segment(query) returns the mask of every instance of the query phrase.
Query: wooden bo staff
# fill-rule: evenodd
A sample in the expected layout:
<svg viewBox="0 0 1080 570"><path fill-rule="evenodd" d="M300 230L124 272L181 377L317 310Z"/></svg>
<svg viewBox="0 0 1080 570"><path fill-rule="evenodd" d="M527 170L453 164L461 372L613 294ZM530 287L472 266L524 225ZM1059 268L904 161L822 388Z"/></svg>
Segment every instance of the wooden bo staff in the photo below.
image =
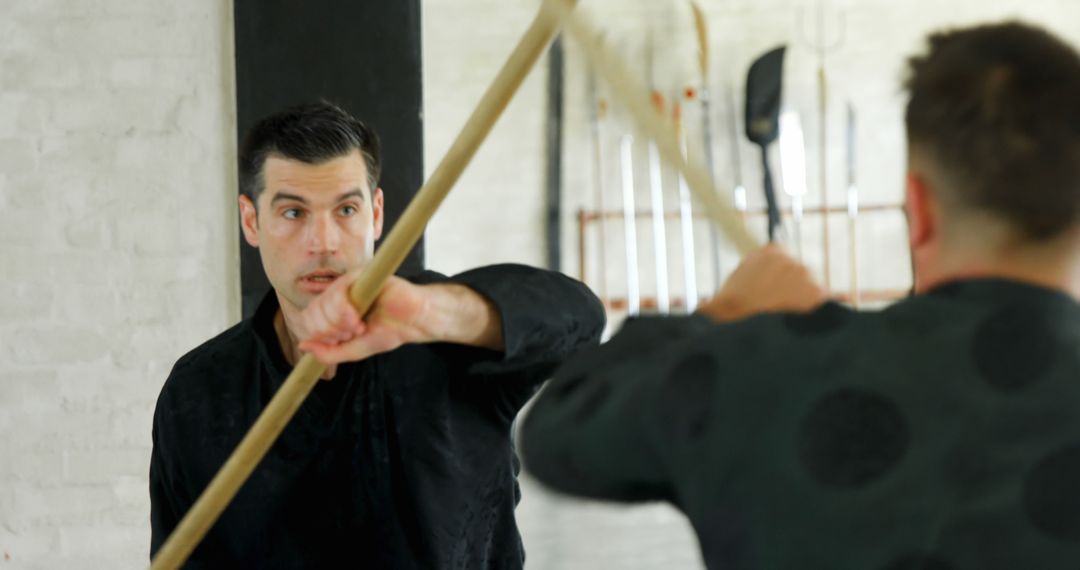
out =
<svg viewBox="0 0 1080 570"><path fill-rule="evenodd" d="M361 315L367 313L385 282L396 270L421 236L426 225L461 174L525 78L548 46L558 29L559 19L549 5L544 5L504 65L427 183L420 189L364 271L350 287L349 297ZM248 478L318 381L326 367L309 354L305 354L237 447L155 556L151 565L152 570L176 569L184 563ZM562 5L573 9L574 0L570 0Z"/></svg>
<svg viewBox="0 0 1080 570"><path fill-rule="evenodd" d="M652 107L650 91L630 73L622 60L612 55L609 49L599 41L596 31L574 9L575 0L544 0L546 6L552 6L563 21L565 30L570 33L581 46L594 68L609 84L614 98L619 99L628 110L640 130L654 141L662 159L677 169L686 181L688 186L702 204L707 215L734 244L739 253L745 255L761 246L759 242L748 233L731 204L716 190L710 177L703 166L696 161L689 163L682 153L671 125Z"/></svg>

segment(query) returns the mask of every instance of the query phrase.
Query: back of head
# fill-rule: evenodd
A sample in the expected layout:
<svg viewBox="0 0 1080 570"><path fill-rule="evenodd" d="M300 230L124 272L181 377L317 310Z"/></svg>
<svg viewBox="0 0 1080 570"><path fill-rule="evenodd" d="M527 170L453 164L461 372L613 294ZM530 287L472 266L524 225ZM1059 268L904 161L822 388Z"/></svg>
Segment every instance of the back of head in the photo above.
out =
<svg viewBox="0 0 1080 570"><path fill-rule="evenodd" d="M377 187L381 165L381 150L379 140L374 131L341 108L326 101L321 101L289 108L262 119L249 131L241 145L239 155L240 191L255 203L264 186L263 167L268 156L275 156L311 164L318 164L359 150L364 159L370 192Z"/></svg>
<svg viewBox="0 0 1080 570"><path fill-rule="evenodd" d="M1015 237L1026 242L1041 242L1059 237L1080 223L1080 56L1065 43L1043 30L1021 23L1003 23L935 34L930 37L928 53L910 59L906 86L911 94L905 117L911 153L932 162L934 172L942 179L934 181L939 199L952 214L974 213L987 214L1006 223Z"/></svg>

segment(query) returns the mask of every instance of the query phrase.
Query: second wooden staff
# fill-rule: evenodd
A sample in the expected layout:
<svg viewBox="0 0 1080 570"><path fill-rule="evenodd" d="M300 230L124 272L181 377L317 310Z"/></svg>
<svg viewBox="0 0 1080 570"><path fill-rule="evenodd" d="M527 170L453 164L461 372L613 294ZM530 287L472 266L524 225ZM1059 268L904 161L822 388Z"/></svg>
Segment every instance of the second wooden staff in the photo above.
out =
<svg viewBox="0 0 1080 570"><path fill-rule="evenodd" d="M582 47L595 69L609 84L614 99L619 99L629 112L640 130L654 141L661 157L669 164L674 166L686 180L688 186L702 205L706 214L735 246L743 256L761 245L748 233L731 204L717 191L704 167L696 161L689 163L680 150L674 131L668 121L652 108L650 91L639 80L630 74L625 63L612 55L607 47L599 41L595 31L574 9L574 0L545 0L545 5L553 7L565 21L564 27Z"/></svg>

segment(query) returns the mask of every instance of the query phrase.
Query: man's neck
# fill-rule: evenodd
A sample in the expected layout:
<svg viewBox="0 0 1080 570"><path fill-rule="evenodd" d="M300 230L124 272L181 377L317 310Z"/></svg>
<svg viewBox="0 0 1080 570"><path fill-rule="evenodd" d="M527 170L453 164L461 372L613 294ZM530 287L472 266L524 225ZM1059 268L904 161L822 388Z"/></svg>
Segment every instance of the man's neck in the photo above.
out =
<svg viewBox="0 0 1080 570"><path fill-rule="evenodd" d="M1015 248L992 255L981 255L969 252L945 257L933 267L916 267L917 278L916 293L922 293L948 282L984 278L995 278L1013 280L1063 292L1080 301L1080 255L1071 248L1064 249L1049 247Z"/></svg>
<svg viewBox="0 0 1080 570"><path fill-rule="evenodd" d="M296 309L291 310L286 301L279 296L279 308L273 320L274 328L277 337L283 354L286 360L290 365L295 366L303 355L298 346L300 341L293 332L293 327L290 327L290 322L295 322L296 317ZM336 373L336 364L328 367L320 377L325 380L333 379Z"/></svg>

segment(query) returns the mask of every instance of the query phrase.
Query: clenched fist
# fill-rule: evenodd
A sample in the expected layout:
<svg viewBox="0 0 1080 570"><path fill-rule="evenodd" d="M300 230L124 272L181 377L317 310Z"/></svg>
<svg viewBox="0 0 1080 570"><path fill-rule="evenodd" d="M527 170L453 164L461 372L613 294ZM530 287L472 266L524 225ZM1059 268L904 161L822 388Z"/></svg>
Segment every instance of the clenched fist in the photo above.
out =
<svg viewBox="0 0 1080 570"><path fill-rule="evenodd" d="M361 316L351 303L348 294L349 287L361 270L357 270L338 278L306 307L290 327L299 341L298 350L310 353L330 368L326 377L333 377L332 367L339 363L356 361L412 343L447 342L500 350L504 349L500 315L490 301L466 286L452 283L417 285L398 277L389 277L366 315Z"/></svg>
<svg viewBox="0 0 1080 570"><path fill-rule="evenodd" d="M807 268L784 252L779 246L770 244L746 256L727 280L718 294L698 307L698 312L721 322L737 320L754 314L768 312L805 312L814 309L826 300L826 293L811 277Z"/></svg>

